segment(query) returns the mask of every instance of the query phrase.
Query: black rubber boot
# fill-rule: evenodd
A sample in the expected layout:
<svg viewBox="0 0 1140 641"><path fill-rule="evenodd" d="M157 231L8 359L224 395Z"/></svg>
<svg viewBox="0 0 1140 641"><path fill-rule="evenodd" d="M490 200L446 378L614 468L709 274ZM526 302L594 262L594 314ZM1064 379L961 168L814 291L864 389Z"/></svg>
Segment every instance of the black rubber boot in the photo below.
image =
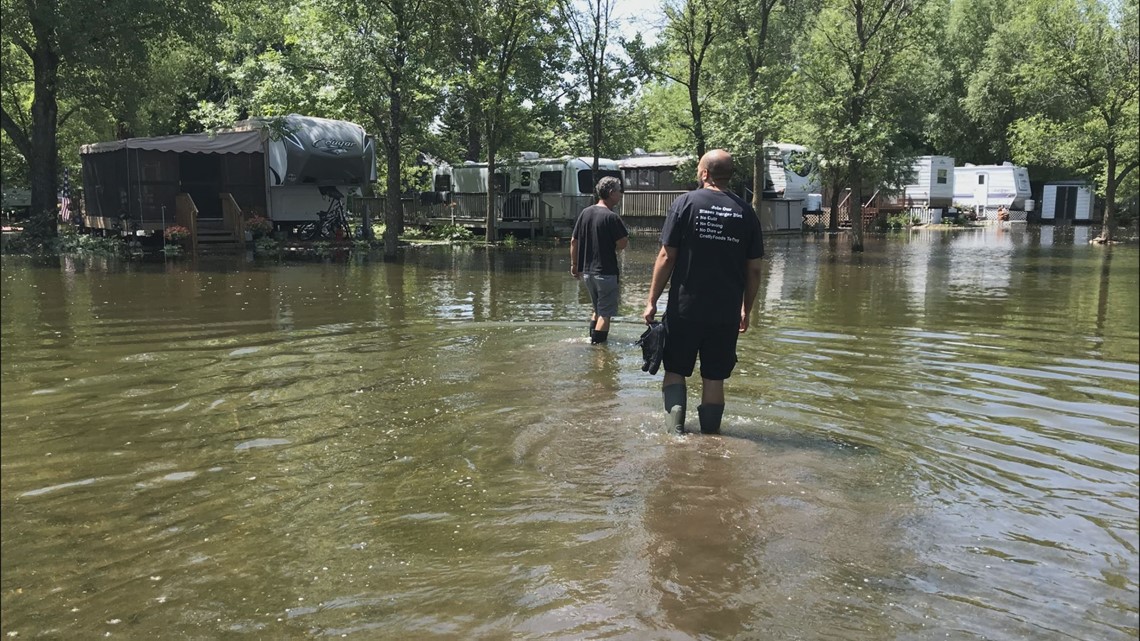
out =
<svg viewBox="0 0 1140 641"><path fill-rule="evenodd" d="M686 387L683 383L664 386L662 391L665 410L667 414L666 423L667 429L683 435L687 402L686 397Z"/></svg>
<svg viewBox="0 0 1140 641"><path fill-rule="evenodd" d="M719 434L723 414L725 406L722 404L703 404L698 407L698 413L700 426L702 434Z"/></svg>
<svg viewBox="0 0 1140 641"><path fill-rule="evenodd" d="M592 343L594 338L596 329L595 330L596 323L596 319L590 319L588 322L588 326L589 330L588 334Z"/></svg>
<svg viewBox="0 0 1140 641"><path fill-rule="evenodd" d="M603 331L595 330L592 334L591 340L591 344L603 344L607 342L608 338L608 331Z"/></svg>

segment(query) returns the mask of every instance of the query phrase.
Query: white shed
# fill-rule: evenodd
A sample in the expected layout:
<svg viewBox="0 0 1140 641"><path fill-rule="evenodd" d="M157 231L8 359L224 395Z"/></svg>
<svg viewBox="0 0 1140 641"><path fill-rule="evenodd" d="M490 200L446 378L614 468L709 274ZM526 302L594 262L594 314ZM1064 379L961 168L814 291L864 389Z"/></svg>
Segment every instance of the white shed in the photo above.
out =
<svg viewBox="0 0 1140 641"><path fill-rule="evenodd" d="M1092 220L1094 203L1093 191L1088 183L1081 181L1060 181L1053 183L1049 183L1044 186L1042 197L1041 220L1046 221L1066 221L1087 222Z"/></svg>

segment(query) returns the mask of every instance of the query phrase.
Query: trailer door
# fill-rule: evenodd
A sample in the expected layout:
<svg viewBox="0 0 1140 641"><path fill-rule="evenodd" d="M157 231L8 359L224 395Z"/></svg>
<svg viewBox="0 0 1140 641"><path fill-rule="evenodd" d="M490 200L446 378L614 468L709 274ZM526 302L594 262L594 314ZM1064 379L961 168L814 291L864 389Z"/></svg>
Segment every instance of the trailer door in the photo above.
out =
<svg viewBox="0 0 1140 641"><path fill-rule="evenodd" d="M974 189L974 202L975 208L985 209L988 205L989 186L988 173L982 172L976 173L976 183Z"/></svg>

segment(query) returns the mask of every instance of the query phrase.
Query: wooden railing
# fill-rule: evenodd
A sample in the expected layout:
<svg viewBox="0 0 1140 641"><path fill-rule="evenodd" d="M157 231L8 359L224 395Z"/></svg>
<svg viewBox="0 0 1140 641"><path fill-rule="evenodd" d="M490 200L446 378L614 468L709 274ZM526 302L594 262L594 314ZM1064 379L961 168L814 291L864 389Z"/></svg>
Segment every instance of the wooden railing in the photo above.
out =
<svg viewBox="0 0 1140 641"><path fill-rule="evenodd" d="M198 210L191 196L186 193L179 193L176 198L176 209L175 220L177 224L186 228L189 232L190 244L192 253L197 251L197 226Z"/></svg>
<svg viewBox="0 0 1140 641"><path fill-rule="evenodd" d="M619 206L622 216L665 217L674 200L686 192L682 191L631 191L625 192Z"/></svg>
<svg viewBox="0 0 1140 641"><path fill-rule="evenodd" d="M244 242L244 224L245 224L243 212L230 193L221 193L220 196L222 203L224 229L234 234L235 238L238 242Z"/></svg>

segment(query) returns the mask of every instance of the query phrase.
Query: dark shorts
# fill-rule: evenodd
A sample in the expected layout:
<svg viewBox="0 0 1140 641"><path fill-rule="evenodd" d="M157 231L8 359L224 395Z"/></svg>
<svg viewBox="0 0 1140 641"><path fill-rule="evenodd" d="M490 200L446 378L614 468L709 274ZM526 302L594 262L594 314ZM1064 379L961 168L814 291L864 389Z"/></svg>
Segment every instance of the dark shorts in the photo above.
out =
<svg viewBox="0 0 1140 641"><path fill-rule="evenodd" d="M723 380L728 379L736 363L736 347L739 334L739 324L717 324L686 321L680 319L668 318L668 331L663 352L663 364L666 371L687 377L692 375L699 354L701 377L712 380Z"/></svg>

